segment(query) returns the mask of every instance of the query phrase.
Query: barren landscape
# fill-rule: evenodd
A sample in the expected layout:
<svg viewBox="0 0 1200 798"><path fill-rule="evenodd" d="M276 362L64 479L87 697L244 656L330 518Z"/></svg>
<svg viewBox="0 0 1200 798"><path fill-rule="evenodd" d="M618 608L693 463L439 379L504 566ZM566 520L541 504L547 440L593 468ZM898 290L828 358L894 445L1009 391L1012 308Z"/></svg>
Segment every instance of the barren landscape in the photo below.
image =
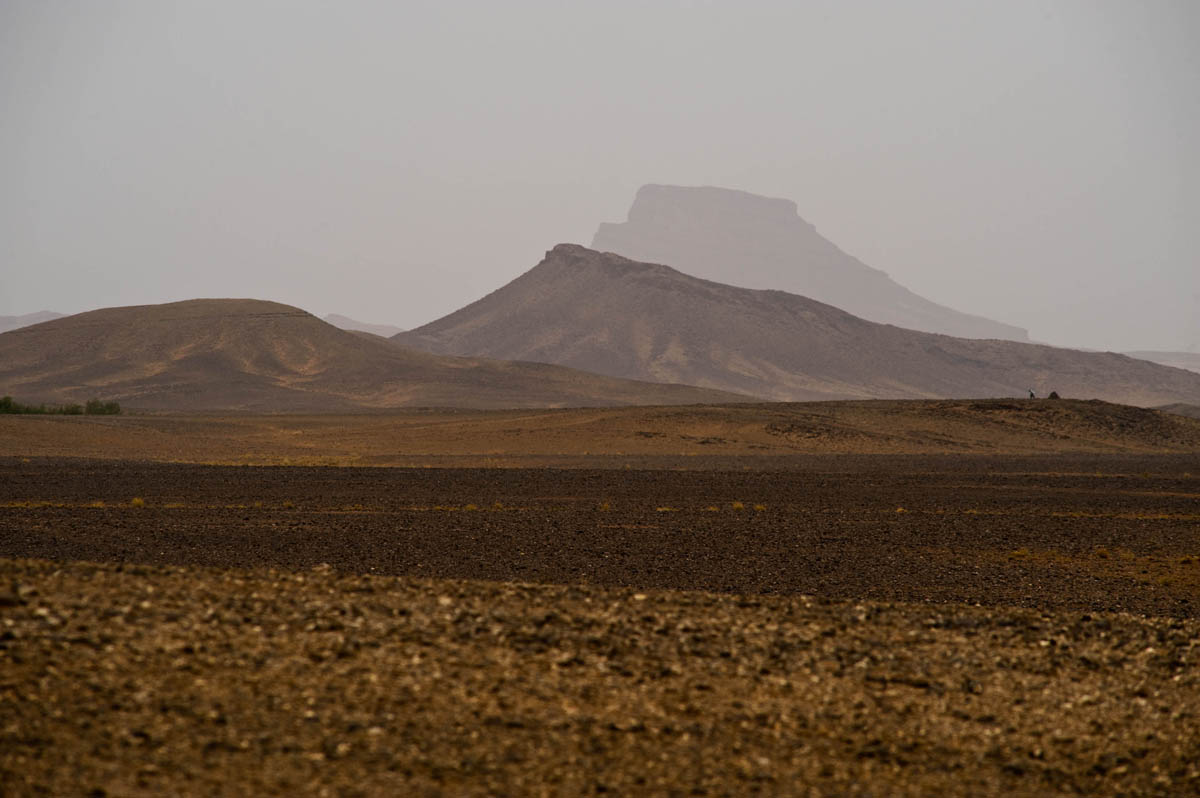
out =
<svg viewBox="0 0 1200 798"><path fill-rule="evenodd" d="M524 798L530 796L897 798L1200 797L1200 198L1200 2L610 3L51 2L0 2L0 773L0 798Z"/></svg>
<svg viewBox="0 0 1200 798"><path fill-rule="evenodd" d="M0 778L15 795L299 794L1008 795L1088 794L1193 795L1200 787L1200 619L1200 456L1184 454L820 454L708 460L690 468L588 468L580 455L570 469L229 466L10 456L0 462Z"/></svg>

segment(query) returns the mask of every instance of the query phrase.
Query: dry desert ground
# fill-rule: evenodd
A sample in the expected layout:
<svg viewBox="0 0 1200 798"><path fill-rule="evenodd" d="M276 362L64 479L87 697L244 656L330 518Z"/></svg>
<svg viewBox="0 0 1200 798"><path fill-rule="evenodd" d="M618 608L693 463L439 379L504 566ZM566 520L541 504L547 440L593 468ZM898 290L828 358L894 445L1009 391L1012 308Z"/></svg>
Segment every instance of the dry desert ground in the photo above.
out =
<svg viewBox="0 0 1200 798"><path fill-rule="evenodd" d="M0 419L0 788L4 795L978 795L1194 795L1200 792L1200 452L1171 418L1114 412L1079 428L1022 420L1017 435L996 421L949 423L939 441L920 437L918 409L831 421L820 407L756 421L765 406L722 416L712 409L356 417L124 417L114 420ZM324 437L331 465L311 465Z"/></svg>

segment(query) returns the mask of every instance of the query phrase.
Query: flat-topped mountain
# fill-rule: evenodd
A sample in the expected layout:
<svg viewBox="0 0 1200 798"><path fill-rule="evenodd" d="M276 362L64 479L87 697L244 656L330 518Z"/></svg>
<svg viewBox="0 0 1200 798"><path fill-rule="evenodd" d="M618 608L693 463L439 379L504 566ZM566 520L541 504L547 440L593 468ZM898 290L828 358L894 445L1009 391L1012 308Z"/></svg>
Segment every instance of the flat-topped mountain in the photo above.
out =
<svg viewBox="0 0 1200 798"><path fill-rule="evenodd" d="M27 314L11 316L0 316L0 333L29 326L51 320L63 317L63 314L50 311L40 311Z"/></svg>
<svg viewBox="0 0 1200 798"><path fill-rule="evenodd" d="M692 277L667 266L639 262L565 243L552 249L540 264L497 291L441 319L392 339L400 343L436 353L541 361L622 377L684 383L781 400L872 398L1014 397L1055 390L1065 397L1090 398L1147 406L1200 400L1200 374L1109 353L1093 353L999 340L971 340L931 334L870 322L823 303L790 293L739 288Z"/></svg>
<svg viewBox="0 0 1200 798"><path fill-rule="evenodd" d="M638 191L625 223L602 223L593 239L592 249L613 252L637 261L666 264L697 277L747 288L783 290L830 304L865 319L917 330L971 338L994 338L1028 341L1026 330L954 310L925 299L892 280L889 276L842 251L797 214L796 203L723 188L646 185Z"/></svg>
<svg viewBox="0 0 1200 798"><path fill-rule="evenodd" d="M340 330L299 309L278 303L246 299L202 299L158 305L106 308L0 334L0 392L27 402L79 402L96 395L136 409L181 410L329 411L362 408L431 406L480 408L676 404L737 400L729 394L683 386L642 383L547 365L437 356L404 348L372 336Z"/></svg>

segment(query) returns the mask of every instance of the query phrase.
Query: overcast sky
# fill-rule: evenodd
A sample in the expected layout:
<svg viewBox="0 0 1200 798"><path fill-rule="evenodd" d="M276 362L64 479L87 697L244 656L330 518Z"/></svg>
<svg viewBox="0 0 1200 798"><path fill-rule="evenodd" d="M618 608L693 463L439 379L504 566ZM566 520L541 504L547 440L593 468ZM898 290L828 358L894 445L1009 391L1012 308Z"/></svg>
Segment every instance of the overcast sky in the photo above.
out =
<svg viewBox="0 0 1200 798"><path fill-rule="evenodd" d="M408 328L432 320L498 287L532 266L557 242L589 243L599 221L623 221L636 189L645 182L722 186L796 200L801 215L842 248L931 300L1028 328L1037 341L1106 349L1200 347L1200 2L998 0L994 2L502 2L71 2L0 0L0 315L158 302L205 296L251 296Z"/></svg>

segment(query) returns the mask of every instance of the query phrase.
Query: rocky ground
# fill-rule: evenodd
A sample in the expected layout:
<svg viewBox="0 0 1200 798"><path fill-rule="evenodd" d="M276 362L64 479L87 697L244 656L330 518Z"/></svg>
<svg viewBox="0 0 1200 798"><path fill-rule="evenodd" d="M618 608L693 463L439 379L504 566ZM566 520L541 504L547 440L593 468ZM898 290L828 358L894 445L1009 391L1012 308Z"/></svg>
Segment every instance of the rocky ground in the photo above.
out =
<svg viewBox="0 0 1200 798"><path fill-rule="evenodd" d="M777 594L808 593L832 598L969 603L1194 617L1200 610L1200 461L1196 457L1027 458L931 457L797 459L792 472L494 469L264 468L66 460L0 461L0 552L11 557L175 565L306 569L323 562L352 573Z"/></svg>
<svg viewBox="0 0 1200 798"><path fill-rule="evenodd" d="M1196 795L1200 786L1200 466L1192 456L1083 458L809 458L783 471L243 468L74 460L0 460L0 794L6 795L911 795Z"/></svg>
<svg viewBox="0 0 1200 798"><path fill-rule="evenodd" d="M0 602L0 779L10 795L850 795L1195 795L1200 789L1200 627L1197 621L1033 610L826 601L810 597L742 597L704 593L344 576L325 568L293 573L3 560Z"/></svg>

